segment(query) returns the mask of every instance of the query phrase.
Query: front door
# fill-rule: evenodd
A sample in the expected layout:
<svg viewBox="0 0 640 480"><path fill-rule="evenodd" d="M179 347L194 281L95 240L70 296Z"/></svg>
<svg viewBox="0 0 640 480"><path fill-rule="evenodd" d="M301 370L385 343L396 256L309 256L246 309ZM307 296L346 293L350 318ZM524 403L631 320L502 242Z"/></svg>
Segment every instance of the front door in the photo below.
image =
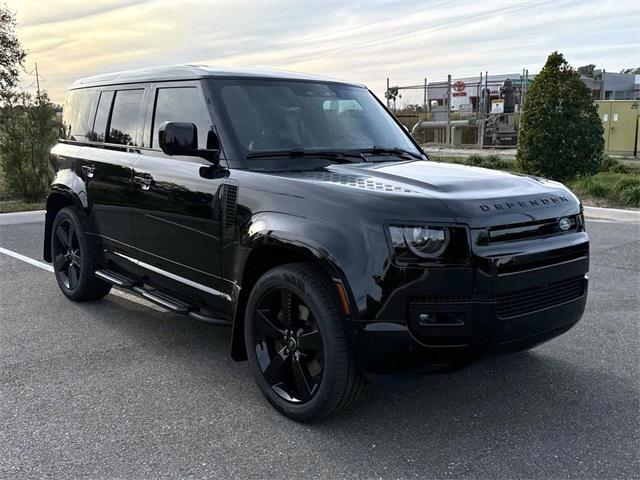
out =
<svg viewBox="0 0 640 480"><path fill-rule="evenodd" d="M135 244L138 251L139 264L152 285L165 287L224 315L230 312L234 284L222 278L220 263L222 179L202 176L201 171L207 170L212 165L199 157L165 155L158 146L158 129L164 121L187 122L195 124L198 130L199 148L205 148L208 130L213 126L199 82L185 82L154 86L151 91L151 104L147 117L150 123L148 148L143 149L134 166L133 179L133 219Z"/></svg>

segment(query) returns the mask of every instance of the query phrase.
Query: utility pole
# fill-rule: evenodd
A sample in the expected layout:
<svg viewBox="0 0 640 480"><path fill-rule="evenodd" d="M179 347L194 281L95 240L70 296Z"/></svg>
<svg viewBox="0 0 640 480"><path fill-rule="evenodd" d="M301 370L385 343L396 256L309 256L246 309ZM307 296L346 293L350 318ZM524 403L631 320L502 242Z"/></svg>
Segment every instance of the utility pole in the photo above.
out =
<svg viewBox="0 0 640 480"><path fill-rule="evenodd" d="M604 68L602 71L601 90L600 89L601 100L605 100L605 83L606 71Z"/></svg>
<svg viewBox="0 0 640 480"><path fill-rule="evenodd" d="M449 73L447 83L447 98L446 102L447 112L446 121L445 142L447 147L451 146L450 145L451 139L450 123L451 103L451 76Z"/></svg>
<svg viewBox="0 0 640 480"><path fill-rule="evenodd" d="M482 134L481 136L482 128L483 117L482 104L483 104L482 99L482 89L481 91L483 80L483 74L484 73L480 72L479 81L476 86L477 109L478 111L477 119L478 131L478 139L477 143L479 148L482 148Z"/></svg>
<svg viewBox="0 0 640 480"><path fill-rule="evenodd" d="M427 109L427 79L425 76L424 82L424 86L423 105L423 111L426 115Z"/></svg>
<svg viewBox="0 0 640 480"><path fill-rule="evenodd" d="M386 104L388 109L390 108L389 89L389 77L387 77L386 82Z"/></svg>
<svg viewBox="0 0 640 480"><path fill-rule="evenodd" d="M484 87L482 92L483 104L482 118L480 132L480 147L484 149L484 137L486 120L487 112L486 113L487 107L487 101L490 106L491 99L490 101L490 93L488 89L488 71L485 71L484 78Z"/></svg>
<svg viewBox="0 0 640 480"><path fill-rule="evenodd" d="M35 77L34 83L33 81L30 86L36 85L37 99L38 104L40 104L41 93L40 86L40 81L41 77L39 74L37 63L35 63L34 69L29 72L28 75L32 76L36 76ZM43 76L41 80L46 80Z"/></svg>
<svg viewBox="0 0 640 480"><path fill-rule="evenodd" d="M40 98L40 90L39 75L38 70L37 63L35 63L35 71L37 90L37 96L39 100Z"/></svg>

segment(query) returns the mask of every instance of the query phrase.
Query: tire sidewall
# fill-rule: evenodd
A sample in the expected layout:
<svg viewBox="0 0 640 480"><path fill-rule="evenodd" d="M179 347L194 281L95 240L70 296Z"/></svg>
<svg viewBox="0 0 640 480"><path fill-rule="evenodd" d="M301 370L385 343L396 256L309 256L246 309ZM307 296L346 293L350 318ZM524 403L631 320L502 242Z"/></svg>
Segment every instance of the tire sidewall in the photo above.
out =
<svg viewBox="0 0 640 480"><path fill-rule="evenodd" d="M296 273L284 267L271 270L258 280L250 294L245 312L244 327L245 341L250 367L258 385L269 401L278 411L295 420L302 421L318 416L331 407L332 399L335 390L338 386L337 375L339 362L346 360L340 357L340 348L331 321L327 321L328 316L340 316L335 304L329 305L322 299L321 294L317 289L309 285ZM289 402L280 397L271 387L264 377L256 356L253 329L253 322L254 312L260 299L273 288L287 287L301 298L311 310L321 335L323 346L323 368L322 377L318 391L310 401L302 404Z"/></svg>
<svg viewBox="0 0 640 480"><path fill-rule="evenodd" d="M82 298L94 273L93 252L89 243L83 222L79 219L78 214L73 207L65 207L56 215L51 232L51 251L54 268L54 273L59 286L65 295L71 299L78 299ZM54 245L57 227L61 222L67 220L74 226L78 240L81 256L80 275L78 284L76 288L72 290L66 287L55 270L55 254Z"/></svg>

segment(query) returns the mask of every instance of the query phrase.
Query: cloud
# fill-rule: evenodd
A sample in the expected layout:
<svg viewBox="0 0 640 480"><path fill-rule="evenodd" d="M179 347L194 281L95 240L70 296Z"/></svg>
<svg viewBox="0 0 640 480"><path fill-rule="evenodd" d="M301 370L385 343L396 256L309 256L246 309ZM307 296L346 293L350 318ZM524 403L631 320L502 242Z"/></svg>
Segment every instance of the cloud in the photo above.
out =
<svg viewBox="0 0 640 480"><path fill-rule="evenodd" d="M67 85L77 78L104 72L155 65L198 62L234 66L264 66L310 72L365 83L382 97L388 76L392 83L421 83L425 77L441 80L448 74L467 76L486 70L496 73L520 72L524 68L534 71L540 68L550 51L561 50L575 66L592 63L612 71L640 65L639 39L640 10L627 1L529 0L518 2L503 0L434 0L422 4L411 0L354 2L325 0L260 2L239 0L233 2L152 0L144 2L124 1L73 1L9 0L8 6L18 14L18 35L30 53L26 64L30 70L35 61L46 80L44 85L55 101L62 102ZM25 85L32 82L25 76Z"/></svg>

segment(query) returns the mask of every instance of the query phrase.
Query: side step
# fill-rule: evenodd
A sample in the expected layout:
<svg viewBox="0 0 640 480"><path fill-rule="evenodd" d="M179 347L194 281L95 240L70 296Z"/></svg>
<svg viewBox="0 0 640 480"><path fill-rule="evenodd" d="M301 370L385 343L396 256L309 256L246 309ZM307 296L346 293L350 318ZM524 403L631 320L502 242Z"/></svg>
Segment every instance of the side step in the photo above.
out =
<svg viewBox="0 0 640 480"><path fill-rule="evenodd" d="M95 276L118 287L132 289L137 282L118 273L108 270L98 270L95 272Z"/></svg>
<svg viewBox="0 0 640 480"><path fill-rule="evenodd" d="M155 290L146 290L143 288L137 286L132 288L133 291L139 294L146 299L155 303L175 313L186 314L190 311L190 306L176 299Z"/></svg>
<svg viewBox="0 0 640 480"><path fill-rule="evenodd" d="M195 320L212 325L231 326L232 322L213 317L204 312L197 307L184 302L152 288L146 289L141 286L141 282L110 270L96 270L95 276L120 288L131 290L146 299L161 306L172 312L186 315Z"/></svg>

